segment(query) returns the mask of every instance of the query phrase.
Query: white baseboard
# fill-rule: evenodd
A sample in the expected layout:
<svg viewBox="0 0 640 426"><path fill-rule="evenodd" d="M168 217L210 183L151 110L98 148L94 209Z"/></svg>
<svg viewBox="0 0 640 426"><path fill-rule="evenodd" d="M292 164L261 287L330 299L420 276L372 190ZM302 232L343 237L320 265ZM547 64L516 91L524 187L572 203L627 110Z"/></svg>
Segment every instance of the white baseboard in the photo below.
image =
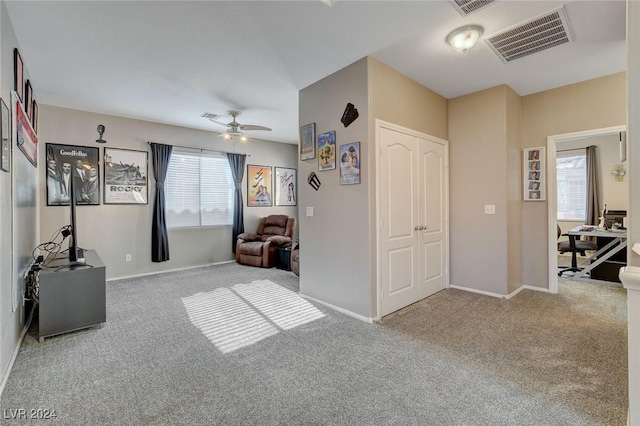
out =
<svg viewBox="0 0 640 426"><path fill-rule="evenodd" d="M368 323L373 323L373 319L355 313L351 311L345 309L317 299L316 298L299 293L300 296L306 299L325 306L331 308L331 309L339 312L354 318Z"/></svg>
<svg viewBox="0 0 640 426"><path fill-rule="evenodd" d="M525 289L544 292L549 292L549 290L543 288L527 285L523 285L509 294L505 295L475 289L461 286L451 285L448 287L460 290L465 291L481 294L493 297L505 299L511 299L521 291Z"/></svg>
<svg viewBox="0 0 640 426"><path fill-rule="evenodd" d="M112 281L147 276L160 274L170 272L174 272L187 270L205 267L225 264L230 263L234 263L236 260L228 260L230 261L225 261L205 264L172 269L139 274L117 277L113 277L106 280L107 282Z"/></svg>
<svg viewBox="0 0 640 426"><path fill-rule="evenodd" d="M32 308L28 318L16 346L4 375L3 374L2 380L0 383L0 398L2 394L11 371L20 349L22 343L30 326L33 316L35 308L35 304Z"/></svg>

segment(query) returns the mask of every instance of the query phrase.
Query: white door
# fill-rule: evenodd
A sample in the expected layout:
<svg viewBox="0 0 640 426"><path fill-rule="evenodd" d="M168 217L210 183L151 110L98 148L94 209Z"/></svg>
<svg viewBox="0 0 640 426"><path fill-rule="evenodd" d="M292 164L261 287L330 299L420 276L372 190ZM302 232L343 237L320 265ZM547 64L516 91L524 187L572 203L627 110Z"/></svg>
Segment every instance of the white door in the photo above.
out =
<svg viewBox="0 0 640 426"><path fill-rule="evenodd" d="M378 126L379 158L379 207L380 229L379 248L381 304L381 316L391 313L445 288L448 260L446 210L446 143L394 128Z"/></svg>

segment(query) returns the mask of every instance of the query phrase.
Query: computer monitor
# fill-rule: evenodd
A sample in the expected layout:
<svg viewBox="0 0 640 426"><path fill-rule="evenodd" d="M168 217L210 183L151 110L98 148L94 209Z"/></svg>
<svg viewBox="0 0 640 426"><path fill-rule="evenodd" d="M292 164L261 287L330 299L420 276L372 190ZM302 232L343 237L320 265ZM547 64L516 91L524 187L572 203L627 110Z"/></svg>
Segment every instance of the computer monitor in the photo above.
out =
<svg viewBox="0 0 640 426"><path fill-rule="evenodd" d="M623 228L624 224L624 219L627 214L626 210L607 210L604 215L605 221L605 227L608 229L614 227L614 222L620 225L615 227Z"/></svg>

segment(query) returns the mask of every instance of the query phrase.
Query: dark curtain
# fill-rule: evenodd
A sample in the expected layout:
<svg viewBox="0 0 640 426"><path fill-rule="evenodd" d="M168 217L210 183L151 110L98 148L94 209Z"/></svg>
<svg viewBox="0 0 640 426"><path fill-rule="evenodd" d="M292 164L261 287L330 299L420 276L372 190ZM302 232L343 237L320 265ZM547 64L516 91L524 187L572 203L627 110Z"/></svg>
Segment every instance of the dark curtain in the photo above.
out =
<svg viewBox="0 0 640 426"><path fill-rule="evenodd" d="M587 214L585 223L589 225L599 225L599 219L602 213L599 198L600 200L599 180L597 164L597 159L596 146L593 145L586 148L587 176L586 182L587 204Z"/></svg>
<svg viewBox="0 0 640 426"><path fill-rule="evenodd" d="M162 144L150 143L152 154L152 162L156 186L152 230L152 262L161 262L169 260L169 244L166 221L166 206L164 188L164 184L172 151L172 146Z"/></svg>
<svg viewBox="0 0 640 426"><path fill-rule="evenodd" d="M235 252L237 236L244 232L243 207L243 201L241 188L241 184L243 179L246 159L246 155L243 154L227 153L227 157L230 165L232 175L235 185L234 205L232 235L232 250L234 254Z"/></svg>

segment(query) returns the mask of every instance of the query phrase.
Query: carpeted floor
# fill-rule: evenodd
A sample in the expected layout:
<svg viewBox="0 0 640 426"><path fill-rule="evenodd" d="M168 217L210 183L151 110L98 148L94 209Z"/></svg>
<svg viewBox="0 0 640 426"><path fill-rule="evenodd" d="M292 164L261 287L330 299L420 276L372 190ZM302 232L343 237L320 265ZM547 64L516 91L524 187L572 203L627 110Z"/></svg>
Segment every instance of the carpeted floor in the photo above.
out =
<svg viewBox="0 0 640 426"><path fill-rule="evenodd" d="M626 421L627 390L626 295L623 289L561 280L559 295L524 290L510 301L449 289L384 318L379 324L367 324L297 297L298 278L290 272L229 264L107 283L107 325L51 338L38 344L35 324L26 337L0 400L2 413L21 408L56 410L52 423L70 425L283 425L410 425L623 425ZM42 423L36 420L6 420L16 424Z"/></svg>

